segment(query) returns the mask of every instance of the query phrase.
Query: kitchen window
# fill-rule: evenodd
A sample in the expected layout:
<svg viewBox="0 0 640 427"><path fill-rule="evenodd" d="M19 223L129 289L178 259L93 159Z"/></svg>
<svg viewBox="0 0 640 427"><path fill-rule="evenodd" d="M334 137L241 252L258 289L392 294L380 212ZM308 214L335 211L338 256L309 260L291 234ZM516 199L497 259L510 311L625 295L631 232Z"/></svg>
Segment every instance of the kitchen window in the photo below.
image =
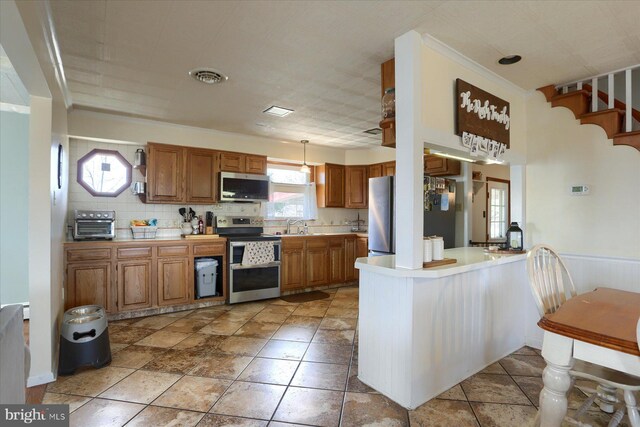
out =
<svg viewBox="0 0 640 427"><path fill-rule="evenodd" d="M118 151L112 150L95 149L90 152L77 161L77 182L91 194L94 196L109 197L116 197L126 189L131 183L132 166Z"/></svg>
<svg viewBox="0 0 640 427"><path fill-rule="evenodd" d="M300 171L299 165L273 164L268 164L267 174L270 178L270 202L263 203L264 215L267 219L286 219L290 218L305 219L311 220L317 218L317 206L315 188L315 184L310 181L310 175Z"/></svg>

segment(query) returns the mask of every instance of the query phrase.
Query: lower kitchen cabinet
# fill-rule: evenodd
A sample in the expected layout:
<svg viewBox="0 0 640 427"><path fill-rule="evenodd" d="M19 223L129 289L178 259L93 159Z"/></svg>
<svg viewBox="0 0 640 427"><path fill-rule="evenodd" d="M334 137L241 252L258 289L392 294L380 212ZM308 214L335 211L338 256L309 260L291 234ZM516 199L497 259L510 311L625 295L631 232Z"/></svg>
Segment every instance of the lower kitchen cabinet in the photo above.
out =
<svg viewBox="0 0 640 427"><path fill-rule="evenodd" d="M304 240L301 238L286 238L282 240L281 261L281 291L286 291L301 288L305 286L304 257Z"/></svg>
<svg viewBox="0 0 640 427"><path fill-rule="evenodd" d="M152 289L151 282L152 262L150 258L149 260L140 260L122 261L118 262L116 267L117 275L117 305L118 311L123 311L148 308L152 306Z"/></svg>
<svg viewBox="0 0 640 427"><path fill-rule="evenodd" d="M363 257L367 257L368 255L368 238L366 237L357 237L356 244L356 257L358 258Z"/></svg>
<svg viewBox="0 0 640 427"><path fill-rule="evenodd" d="M188 258L177 257L173 258L157 259L157 277L158 305L163 306L169 305L184 304L190 302L190 295L189 291L192 286L189 279L190 275L189 262Z"/></svg>
<svg viewBox="0 0 640 427"><path fill-rule="evenodd" d="M349 236L344 239L345 279L345 281L353 281L358 279L358 271L355 267L355 262L357 255L357 238Z"/></svg>
<svg viewBox="0 0 640 427"><path fill-rule="evenodd" d="M112 307L110 300L111 274L111 262L93 262L75 263L71 263L67 265L67 282L65 300L65 310L82 305L91 305L95 304L104 307L107 312L112 312Z"/></svg>
<svg viewBox="0 0 640 427"><path fill-rule="evenodd" d="M304 261L306 273L306 281L305 285L310 287L328 284L329 280L328 276L329 252L329 241L325 238L310 238L306 243L305 257Z"/></svg>
<svg viewBox="0 0 640 427"><path fill-rule="evenodd" d="M345 282L345 238L341 236L339 237L329 239L329 283L333 284Z"/></svg>

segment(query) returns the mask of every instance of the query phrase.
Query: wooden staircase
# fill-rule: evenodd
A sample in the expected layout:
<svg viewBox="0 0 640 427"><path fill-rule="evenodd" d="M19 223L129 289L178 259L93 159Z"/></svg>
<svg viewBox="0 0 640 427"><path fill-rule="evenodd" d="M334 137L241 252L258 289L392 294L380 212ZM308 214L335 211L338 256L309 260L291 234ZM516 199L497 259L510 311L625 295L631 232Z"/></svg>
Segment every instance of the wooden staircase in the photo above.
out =
<svg viewBox="0 0 640 427"><path fill-rule="evenodd" d="M613 145L627 145L635 148L640 151L640 131L623 132L623 124L625 112L625 104L615 99L614 108L590 113L589 108L591 103L592 89L590 85L584 85L584 89L572 91L565 93L559 93L554 85L550 85L537 89L544 94L547 101L552 103L552 107L564 107L570 109L573 113L576 119L580 120L582 124L593 124L598 125L604 129L608 138L613 140ZM606 93L598 91L598 98L608 104L608 97ZM640 111L632 109L632 115L635 120L640 120Z"/></svg>

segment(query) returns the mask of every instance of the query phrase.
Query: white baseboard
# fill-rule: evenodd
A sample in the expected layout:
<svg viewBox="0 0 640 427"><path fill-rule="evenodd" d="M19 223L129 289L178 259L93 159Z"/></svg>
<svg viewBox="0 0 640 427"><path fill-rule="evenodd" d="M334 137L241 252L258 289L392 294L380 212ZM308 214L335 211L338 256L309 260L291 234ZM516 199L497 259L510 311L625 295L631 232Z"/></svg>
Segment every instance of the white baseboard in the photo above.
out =
<svg viewBox="0 0 640 427"><path fill-rule="evenodd" d="M27 382L27 387L31 387L43 384L46 384L55 381L55 376L53 372L48 372L40 375L32 376L28 377Z"/></svg>

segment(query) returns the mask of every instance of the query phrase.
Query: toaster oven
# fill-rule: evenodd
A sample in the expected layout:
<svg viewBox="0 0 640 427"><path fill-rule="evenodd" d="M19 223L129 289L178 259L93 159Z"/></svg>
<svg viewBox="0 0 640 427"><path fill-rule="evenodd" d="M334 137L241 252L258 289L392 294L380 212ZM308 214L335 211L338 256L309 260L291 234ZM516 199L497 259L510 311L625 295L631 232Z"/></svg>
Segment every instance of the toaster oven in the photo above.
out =
<svg viewBox="0 0 640 427"><path fill-rule="evenodd" d="M74 217L73 236L74 240L110 240L115 238L115 211L74 210Z"/></svg>

